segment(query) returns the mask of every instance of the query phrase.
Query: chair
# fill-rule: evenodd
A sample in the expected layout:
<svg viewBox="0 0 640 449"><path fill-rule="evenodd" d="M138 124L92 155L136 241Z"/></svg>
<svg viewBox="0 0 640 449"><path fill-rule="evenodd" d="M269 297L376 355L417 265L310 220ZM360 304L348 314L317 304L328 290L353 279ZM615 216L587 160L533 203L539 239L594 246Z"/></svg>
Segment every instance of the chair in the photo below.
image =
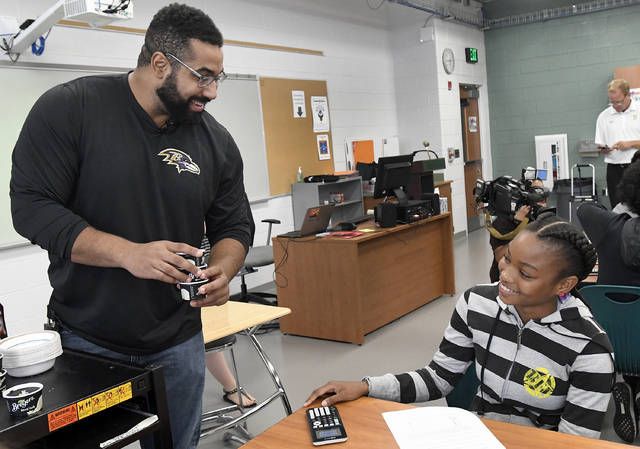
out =
<svg viewBox="0 0 640 449"><path fill-rule="evenodd" d="M591 307L594 317L607 333L614 349L616 371L621 374L636 375L640 374L640 352L637 348L637 344L640 340L640 329L638 322L640 315L640 287L604 285L596 285L580 288L580 293L587 304Z"/></svg>
<svg viewBox="0 0 640 449"><path fill-rule="evenodd" d="M253 302L265 305L277 305L276 299L277 295L272 293L258 292L248 292L247 286L245 280L246 275L257 272L259 267L267 266L274 263L273 249L271 245L271 234L273 224L280 224L281 221L274 219L266 219L261 221L269 224L266 245L262 246L254 246L250 247L242 268L238 274L241 278L241 292L231 296L232 300L244 302ZM270 300L267 298L275 298Z"/></svg>
<svg viewBox="0 0 640 449"><path fill-rule="evenodd" d="M479 381L477 378L475 367L475 363L473 362L451 392L446 397L446 402L449 407L456 407L469 410L473 400L477 392Z"/></svg>
<svg viewBox="0 0 640 449"><path fill-rule="evenodd" d="M223 441L228 442L232 441L242 445L247 443L251 436L246 429L246 421L240 421L237 417L232 415L233 412L239 412L241 417L246 412L241 400L239 405L233 405L210 411L204 412L202 415L200 440L201 439L220 431L231 430L224 433ZM233 347L236 342L236 335L233 334L205 344L205 352L218 352L228 350L230 351L233 375L237 386L239 398L242 398L242 393L244 389L240 384Z"/></svg>

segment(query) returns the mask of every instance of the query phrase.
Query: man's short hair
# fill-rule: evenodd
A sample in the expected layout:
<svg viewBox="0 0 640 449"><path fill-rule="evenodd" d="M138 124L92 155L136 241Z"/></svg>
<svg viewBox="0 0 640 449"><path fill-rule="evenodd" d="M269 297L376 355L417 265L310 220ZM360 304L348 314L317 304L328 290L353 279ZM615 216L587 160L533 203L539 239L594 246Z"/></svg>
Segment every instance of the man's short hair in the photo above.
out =
<svg viewBox="0 0 640 449"><path fill-rule="evenodd" d="M608 85L608 92L621 91L624 95L628 95L630 90L630 87L629 82L623 79L613 79Z"/></svg>
<svg viewBox="0 0 640 449"><path fill-rule="evenodd" d="M145 35L145 41L138 58L137 67L142 67L150 64L152 54L158 51L165 53L171 53L181 59L189 55L189 39L196 39L219 47L223 46L223 38L221 33L209 16L199 9L184 4L172 3L158 11L153 17Z"/></svg>

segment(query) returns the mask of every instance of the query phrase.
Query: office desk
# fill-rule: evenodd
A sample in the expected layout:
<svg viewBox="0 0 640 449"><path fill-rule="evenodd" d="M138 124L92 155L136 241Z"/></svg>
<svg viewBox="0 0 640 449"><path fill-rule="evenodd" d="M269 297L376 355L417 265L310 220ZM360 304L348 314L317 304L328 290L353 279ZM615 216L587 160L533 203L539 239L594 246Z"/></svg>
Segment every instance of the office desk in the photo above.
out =
<svg viewBox="0 0 640 449"><path fill-rule="evenodd" d="M397 449L398 447L382 416L383 412L409 409L414 406L364 397L352 402L342 403L337 405L349 439L344 443L331 445L337 449ZM528 449L540 447L547 449L624 449L630 446L611 442L564 434L535 428L483 419L484 423L507 449ZM270 428L242 447L244 449L296 449L313 448L305 414L306 409L302 408ZM319 406L317 401L313 406Z"/></svg>
<svg viewBox="0 0 640 449"><path fill-rule="evenodd" d="M43 409L33 416L22 418L14 418L9 415L4 398L0 407L0 448L70 448L98 449L100 443L124 432L152 414L157 414L159 421L140 433L131 436L108 448L113 449L125 446L150 432L154 432L156 447L170 449L172 445L165 394L164 380L160 367L138 368L98 357L65 349L63 354L57 358L53 368L41 374L24 378L7 377L8 387L29 382L43 383ZM131 407L134 402L142 407L139 411Z"/></svg>
<svg viewBox="0 0 640 449"><path fill-rule="evenodd" d="M362 344L365 335L442 295L455 293L452 223L449 212L408 225L399 225L392 228L377 228L375 232L349 239L333 237L292 239L277 237L273 239L278 304L292 309L292 314L280 319L281 331L285 333ZM362 224L359 228L376 228L372 222Z"/></svg>
<svg viewBox="0 0 640 449"><path fill-rule="evenodd" d="M280 398L287 415L291 414L292 410L284 388L273 364L270 360L257 339L255 334L262 324L284 316L290 313L290 309L283 307L278 307L232 301L228 302L221 306L206 307L201 309L201 317L203 328L203 335L205 344L239 332L246 330L252 344L274 384L276 391L253 407L247 408L237 416L222 423L219 422L219 417L239 409L233 406L203 413L203 429L199 437L203 438L224 430L235 427L254 414L258 412L275 400ZM217 424L214 428L204 429L209 422L213 422Z"/></svg>

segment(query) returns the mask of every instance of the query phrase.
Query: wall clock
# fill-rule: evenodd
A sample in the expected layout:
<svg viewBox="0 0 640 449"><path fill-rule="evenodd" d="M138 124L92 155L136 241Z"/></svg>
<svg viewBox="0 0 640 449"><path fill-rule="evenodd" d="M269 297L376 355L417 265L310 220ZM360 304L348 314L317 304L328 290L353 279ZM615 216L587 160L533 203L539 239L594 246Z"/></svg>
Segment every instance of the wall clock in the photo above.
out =
<svg viewBox="0 0 640 449"><path fill-rule="evenodd" d="M448 48L444 48L442 55L442 59L443 67L446 73L449 74L453 73L455 66L455 57L452 49Z"/></svg>

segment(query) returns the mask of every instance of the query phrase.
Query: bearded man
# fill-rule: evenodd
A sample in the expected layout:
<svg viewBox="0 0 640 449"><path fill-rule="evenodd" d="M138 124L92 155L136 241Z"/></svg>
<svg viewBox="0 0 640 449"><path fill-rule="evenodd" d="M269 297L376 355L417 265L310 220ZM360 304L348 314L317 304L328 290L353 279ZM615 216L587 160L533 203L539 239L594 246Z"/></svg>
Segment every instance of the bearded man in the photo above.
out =
<svg viewBox="0 0 640 449"><path fill-rule="evenodd" d="M55 323L65 348L89 352L139 366L163 365L173 443L176 449L195 448L198 440L204 377L204 348L199 308L224 304L229 298L229 281L242 265L250 240L241 155L229 132L204 110L206 103L216 98L218 86L224 80L222 34L204 12L186 5L172 4L159 10L150 22L135 70L126 74L83 77L55 87L42 95L33 107L24 124L13 153L10 189L13 224L18 232L47 251L50 259L49 276L53 290L48 307L48 318ZM188 281L190 275L211 281L199 288L203 299L184 301L175 284ZM202 256L199 245L205 230L212 247L208 267L197 267L181 255ZM153 447L153 442L143 441L143 448Z"/></svg>

